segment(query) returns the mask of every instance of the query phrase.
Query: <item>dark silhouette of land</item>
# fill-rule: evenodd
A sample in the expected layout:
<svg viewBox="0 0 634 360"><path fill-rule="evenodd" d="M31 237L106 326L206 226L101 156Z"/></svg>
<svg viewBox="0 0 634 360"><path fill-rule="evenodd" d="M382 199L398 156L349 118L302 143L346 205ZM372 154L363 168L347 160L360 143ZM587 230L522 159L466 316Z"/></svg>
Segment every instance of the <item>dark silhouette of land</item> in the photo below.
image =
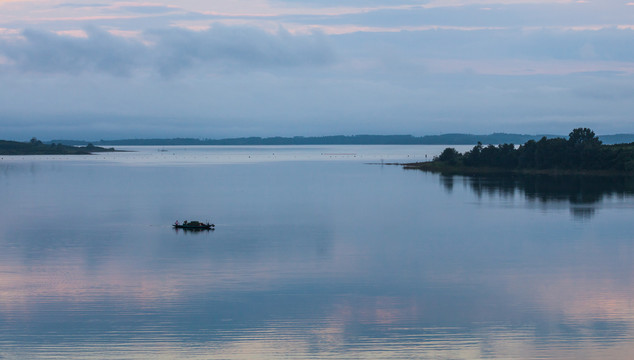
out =
<svg viewBox="0 0 634 360"><path fill-rule="evenodd" d="M21 142L0 140L0 155L85 155L100 152L112 152L117 151L113 148L106 148L95 146L89 143L85 146L71 146L58 143L45 144L33 137L29 142Z"/></svg>
<svg viewBox="0 0 634 360"><path fill-rule="evenodd" d="M511 143L518 144L533 140L537 141L544 137L549 138L566 137L562 135L535 135L500 133L481 135L454 133L453 134L431 135L418 137L410 135L354 135L350 136L342 135L311 137L298 136L292 137L248 137L217 139L178 138L166 139L157 138L149 139L130 139L87 141L83 140L52 140L53 143L61 143L67 145L85 145L89 143L102 146L134 146L151 145L155 146L186 145L231 145L238 146L261 145L475 145L479 142L485 144L496 144ZM634 134L616 134L614 135L605 135L600 137L603 143L610 144L634 142Z"/></svg>
<svg viewBox="0 0 634 360"><path fill-rule="evenodd" d="M257 145L474 145L479 142L486 143L521 143L532 139L537 140L544 136L549 137L557 137L557 135L531 135L496 133L488 135L456 134L431 135L419 137L408 135L354 135L350 136L342 135L311 137L298 136L292 137L249 137L218 139L175 138L171 139L136 139L106 140L92 141L96 145L116 145L120 146L149 145L159 146L180 145L236 145L240 146ZM53 142L71 145L86 145L88 141L72 140L53 140ZM632 141L634 141L634 135L632 135Z"/></svg>
<svg viewBox="0 0 634 360"><path fill-rule="evenodd" d="M496 146L492 145L484 146L480 142L470 151L461 154L453 148L446 148L440 155L429 162L404 164L406 168L445 173L480 173L515 172L553 174L602 174L606 175L621 174L634 174L634 142L627 144L604 145L591 129L585 128L576 128L569 134L568 139L560 138L548 139L544 137L538 141L530 140L518 147L507 143Z"/></svg>

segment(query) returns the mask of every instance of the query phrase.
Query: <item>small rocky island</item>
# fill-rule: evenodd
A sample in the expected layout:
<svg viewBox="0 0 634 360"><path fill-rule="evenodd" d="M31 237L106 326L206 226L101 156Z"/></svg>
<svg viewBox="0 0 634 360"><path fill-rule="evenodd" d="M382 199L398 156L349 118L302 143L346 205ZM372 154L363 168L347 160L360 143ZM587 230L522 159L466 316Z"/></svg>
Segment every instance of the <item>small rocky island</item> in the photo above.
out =
<svg viewBox="0 0 634 360"><path fill-rule="evenodd" d="M86 155L101 152L115 152L115 148L106 148L95 146L92 143L81 147L64 145L60 143L45 144L41 141L33 138L28 142L23 142L0 140L0 155Z"/></svg>
<svg viewBox="0 0 634 360"><path fill-rule="evenodd" d="M459 174L497 173L506 172L545 174L633 175L634 175L634 143L610 145L603 145L593 131L587 128L577 128L570 133L568 138L549 138L543 137L540 141L530 140L518 147L513 144L489 145L484 147L480 142L471 150L461 154L454 148L447 148L430 162L424 162L403 164L406 169L417 169L426 171Z"/></svg>

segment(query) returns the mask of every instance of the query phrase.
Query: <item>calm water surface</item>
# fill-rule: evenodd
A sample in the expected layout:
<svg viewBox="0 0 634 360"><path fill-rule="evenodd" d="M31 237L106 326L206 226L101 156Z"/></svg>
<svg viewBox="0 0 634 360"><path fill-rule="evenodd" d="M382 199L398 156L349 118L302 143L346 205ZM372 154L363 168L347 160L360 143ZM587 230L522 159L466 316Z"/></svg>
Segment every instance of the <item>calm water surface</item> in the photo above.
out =
<svg viewBox="0 0 634 360"><path fill-rule="evenodd" d="M325 147L165 147L130 148L133 152L80 157L2 157L0 168L0 358L13 359L274 359L278 358L583 359L629 359L634 350L634 184L628 179L517 177L459 177L409 171L382 163L423 160L439 153L443 147ZM216 231L188 232L172 230L170 223L188 218L215 222Z"/></svg>

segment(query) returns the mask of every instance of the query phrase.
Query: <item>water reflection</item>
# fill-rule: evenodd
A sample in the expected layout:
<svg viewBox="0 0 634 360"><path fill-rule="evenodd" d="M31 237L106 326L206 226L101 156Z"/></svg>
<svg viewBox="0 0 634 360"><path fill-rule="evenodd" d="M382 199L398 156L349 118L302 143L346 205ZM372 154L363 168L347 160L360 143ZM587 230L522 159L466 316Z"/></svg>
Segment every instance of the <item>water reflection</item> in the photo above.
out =
<svg viewBox="0 0 634 360"><path fill-rule="evenodd" d="M62 162L0 173L0 307L0 358L136 359L157 358L222 359L293 358L393 358L518 359L627 358L634 350L634 245L631 240L632 192L628 180L601 187L606 181L560 180L544 184L538 179L445 176L363 164L293 163L165 166L79 165ZM177 232L170 227L175 218L204 219L212 215L217 231ZM572 221L563 207L577 212L576 217L593 216L593 221ZM621 207L608 207L611 198L622 199Z"/></svg>
<svg viewBox="0 0 634 360"><path fill-rule="evenodd" d="M181 231L185 233L191 233L208 232L212 232L216 229L212 227L210 228L173 228L176 233L178 233Z"/></svg>
<svg viewBox="0 0 634 360"><path fill-rule="evenodd" d="M519 195L524 197L529 203L534 202L544 205L557 203L567 205L572 215L577 219L589 219L593 217L606 199L621 199L625 197L634 195L634 178L626 176L595 176L573 175L549 175L509 174L454 176L442 174L440 178L441 183L448 194L453 192L455 182L460 180L479 198L487 197L492 198L511 199Z"/></svg>

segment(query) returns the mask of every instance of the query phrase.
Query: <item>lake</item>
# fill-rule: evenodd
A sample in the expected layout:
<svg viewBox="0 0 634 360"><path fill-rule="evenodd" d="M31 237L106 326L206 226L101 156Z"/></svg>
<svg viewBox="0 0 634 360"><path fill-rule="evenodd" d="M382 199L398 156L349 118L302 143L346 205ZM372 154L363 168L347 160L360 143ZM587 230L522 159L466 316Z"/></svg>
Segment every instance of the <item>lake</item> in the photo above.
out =
<svg viewBox="0 0 634 360"><path fill-rule="evenodd" d="M429 160L445 146L340 146L206 147L123 147L132 151L88 156L2 156L0 168L0 359L276 359L280 358L473 359L628 359L634 351L634 183L624 178L544 177L477 177L447 176L403 169L388 163ZM175 220L213 221L214 231L193 232L171 229Z"/></svg>

